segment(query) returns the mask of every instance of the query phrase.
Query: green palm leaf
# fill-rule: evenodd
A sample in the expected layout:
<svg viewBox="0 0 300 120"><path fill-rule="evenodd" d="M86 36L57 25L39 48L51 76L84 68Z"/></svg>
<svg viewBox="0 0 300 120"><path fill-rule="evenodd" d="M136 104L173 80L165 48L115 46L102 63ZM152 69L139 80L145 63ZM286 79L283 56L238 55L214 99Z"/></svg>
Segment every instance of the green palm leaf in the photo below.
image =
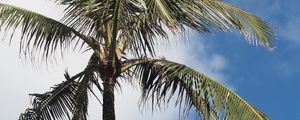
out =
<svg viewBox="0 0 300 120"><path fill-rule="evenodd" d="M173 62L165 60L153 59L155 60L147 59L143 59L141 60L136 60L128 62L127 70L131 67L135 66L135 72L138 77L142 86L143 90L143 95L142 100L146 102L151 99L153 103L151 104L156 104L160 106L160 104L167 102L173 97L175 93L178 93L177 103L185 103L186 107L183 108L189 109L191 105L195 107L200 114L206 119L226 119L230 120L239 119L246 119L265 120L270 119L261 112L239 96L223 85L217 81L203 74L183 65ZM186 102L181 101L186 100Z"/></svg>
<svg viewBox="0 0 300 120"><path fill-rule="evenodd" d="M26 10L13 6L5 4L0 3L0 28L4 28L5 32L11 32L11 36L13 36L14 32L17 28L21 28L21 33L20 50L26 54L32 54L36 51L41 51L44 57L47 57L60 47L60 48L64 49L69 47L71 42L73 42L75 37L80 37L82 40L90 45L90 47L93 47L91 40L87 37L81 34L74 29L67 26L53 19L44 16L37 13Z"/></svg>

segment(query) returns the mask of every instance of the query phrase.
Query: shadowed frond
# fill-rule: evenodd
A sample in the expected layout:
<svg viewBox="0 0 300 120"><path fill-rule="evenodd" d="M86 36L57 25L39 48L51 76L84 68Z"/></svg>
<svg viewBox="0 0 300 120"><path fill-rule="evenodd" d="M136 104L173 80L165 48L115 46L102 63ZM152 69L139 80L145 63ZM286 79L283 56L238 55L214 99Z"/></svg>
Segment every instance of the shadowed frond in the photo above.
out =
<svg viewBox="0 0 300 120"><path fill-rule="evenodd" d="M129 66L135 66L135 74L142 85L143 91L142 101L146 102L150 99L153 105L157 104L159 106L163 103L168 102L174 95L178 93L176 103L185 103L183 108L187 111L189 110L191 106L194 106L204 119L226 119L230 120L241 119L268 120L269 118L257 109L251 105L249 103L217 81L203 74L183 65L165 60L153 59L155 60L147 59L139 60L130 61L134 64L129 65L129 61L128 63L127 70L129 70Z"/></svg>
<svg viewBox="0 0 300 120"><path fill-rule="evenodd" d="M29 11L24 9L9 5L0 3L0 28L4 28L4 32L11 32L11 37L13 36L15 31L19 28L21 29L20 52L24 52L26 56L26 54L33 54L37 51L40 51L44 57L48 57L52 53L59 48L63 50L69 47L71 42L75 42L74 38L78 37L82 39L82 40L90 45L90 47L93 47L91 40L87 37L81 34L74 29L67 26L53 19L44 16L34 12Z"/></svg>
<svg viewBox="0 0 300 120"><path fill-rule="evenodd" d="M87 70L82 72L71 78L70 78L68 74L65 74L66 81L53 87L51 91L43 94L30 94L35 97L32 104L34 108L28 108L25 113L21 114L19 120L62 120L66 119L73 120L87 120L88 98L88 91L91 90L91 83L98 80L98 76L92 71Z"/></svg>
<svg viewBox="0 0 300 120"><path fill-rule="evenodd" d="M96 0L98 1L92 0L54 0L57 4L66 6L65 11L65 15L63 19L63 22L68 25L79 30L79 31L84 32L84 33L94 37L95 38L99 38L99 36L101 41L105 35L104 24L110 20L112 19L113 9L112 10L113 4L112 0Z"/></svg>

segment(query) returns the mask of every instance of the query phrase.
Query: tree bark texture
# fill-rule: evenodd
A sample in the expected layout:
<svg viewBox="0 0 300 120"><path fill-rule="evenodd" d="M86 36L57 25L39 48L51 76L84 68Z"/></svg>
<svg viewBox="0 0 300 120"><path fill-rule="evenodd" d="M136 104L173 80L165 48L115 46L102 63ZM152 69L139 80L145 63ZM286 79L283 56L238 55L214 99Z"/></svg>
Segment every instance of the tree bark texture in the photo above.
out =
<svg viewBox="0 0 300 120"><path fill-rule="evenodd" d="M115 120L115 116L114 101L114 92L115 82L115 78L113 77L107 77L104 81L104 85L103 102L103 116L102 114L103 120Z"/></svg>

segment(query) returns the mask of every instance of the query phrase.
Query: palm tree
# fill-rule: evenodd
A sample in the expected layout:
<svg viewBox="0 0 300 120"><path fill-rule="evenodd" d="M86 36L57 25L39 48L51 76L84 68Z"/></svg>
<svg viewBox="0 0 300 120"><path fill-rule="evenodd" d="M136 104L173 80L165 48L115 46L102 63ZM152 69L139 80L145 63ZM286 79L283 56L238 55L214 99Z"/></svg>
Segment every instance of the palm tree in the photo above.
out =
<svg viewBox="0 0 300 120"><path fill-rule="evenodd" d="M266 115L240 97L224 85L200 72L194 70L184 65L161 58L155 56L155 47L159 42L156 38L161 37L167 40L168 36L167 31L171 32L175 34L184 34L188 28L203 33L208 33L214 31L226 31L232 28L239 30L250 44L267 46L268 48L272 48L274 39L274 34L270 24L255 16L228 3L218 0L55 0L55 4L65 6L64 16L60 22L37 13L10 5L0 3L0 28L4 28L4 31L12 36L17 29L21 29L20 49L20 53L29 58L39 59L48 61L54 57L56 52L61 50L63 51L69 48L81 48L87 51L93 51L86 68L81 72L73 76L65 72L65 81L54 86L50 91L43 94L30 94L34 97L31 108L26 109L26 111L20 115L19 120L51 120L62 119L83 120L87 119L88 94L93 94L97 96L92 88L94 86L99 90L103 99L101 103L103 107L103 120L115 120L114 95L114 91L121 81L137 82L142 89L142 104L150 100L153 106L159 106L169 102L170 98L175 98L177 104L187 112L194 107L201 117L206 120L213 119L258 119L262 120L269 119Z"/></svg>

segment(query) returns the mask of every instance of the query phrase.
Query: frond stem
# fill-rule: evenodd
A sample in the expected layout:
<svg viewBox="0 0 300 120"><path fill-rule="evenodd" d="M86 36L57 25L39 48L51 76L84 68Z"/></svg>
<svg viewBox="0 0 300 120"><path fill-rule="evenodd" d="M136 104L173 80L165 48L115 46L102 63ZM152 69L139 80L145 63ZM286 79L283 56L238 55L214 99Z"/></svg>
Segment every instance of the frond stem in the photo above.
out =
<svg viewBox="0 0 300 120"><path fill-rule="evenodd" d="M119 15L120 9L119 11L120 5L120 1L122 0L114 0L115 4L115 7L113 17L113 26L112 31L113 29L112 34L112 40L110 44L109 51L109 61L108 65L113 67L115 64L115 56L116 56L115 54L116 42L118 31L118 21Z"/></svg>

